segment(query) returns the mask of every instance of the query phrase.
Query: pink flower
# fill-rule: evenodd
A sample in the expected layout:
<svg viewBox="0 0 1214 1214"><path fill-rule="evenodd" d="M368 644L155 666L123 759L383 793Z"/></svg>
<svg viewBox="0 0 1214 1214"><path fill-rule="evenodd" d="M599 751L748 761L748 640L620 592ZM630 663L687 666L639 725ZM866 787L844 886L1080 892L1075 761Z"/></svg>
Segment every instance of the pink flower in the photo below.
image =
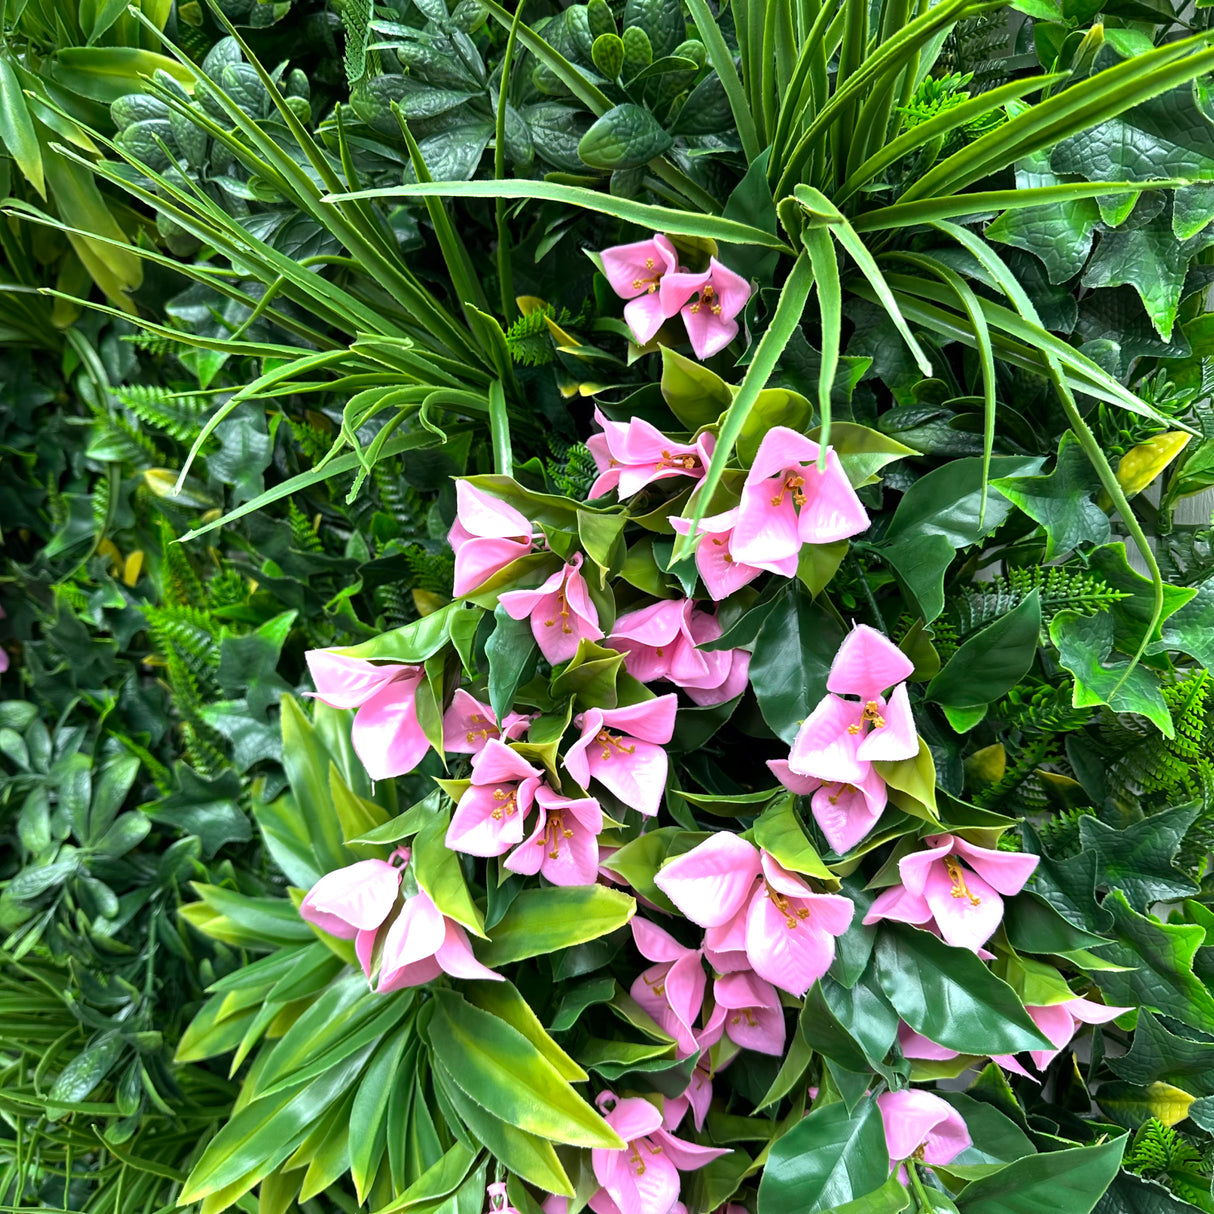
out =
<svg viewBox="0 0 1214 1214"><path fill-rule="evenodd" d="M847 930L854 914L854 904L844 896L815 893L798 877L782 867L770 855L730 832L721 832L668 863L656 874L655 883L687 918L707 929L704 948L712 965L723 974L749 968L772 985L800 997L827 971L835 956L835 938Z"/></svg>
<svg viewBox="0 0 1214 1214"><path fill-rule="evenodd" d="M587 584L579 571L583 562L582 553L575 553L567 564L536 589L510 591L502 594L499 601L510 617L518 621L530 615L533 634L545 658L554 665L574 657L581 639L596 641L604 637L598 625L598 613L589 595Z"/></svg>
<svg viewBox="0 0 1214 1214"><path fill-rule="evenodd" d="M886 918L922 926L933 925L948 944L976 951L988 940L1003 919L1002 897L1018 894L1038 864L1038 856L980 848L955 835L945 834L927 838L928 849L908 855L899 860L900 885L883 891L873 903L863 922L867 925Z"/></svg>
<svg viewBox="0 0 1214 1214"><path fill-rule="evenodd" d="M462 926L444 915L423 890L406 901L401 911L388 928L383 944L378 991L384 993L429 982L443 973L457 978L501 981L501 976L488 969L475 959L466 933ZM367 948L363 963L365 969L369 964L371 950Z"/></svg>
<svg viewBox="0 0 1214 1214"><path fill-rule="evenodd" d="M357 708L351 731L352 742L356 753L373 780L391 778L412 771L426 754L430 746L417 718L415 697L418 685L424 676L424 667L398 664L377 664L324 649L308 651L305 655L311 676L317 688L316 697L333 708Z"/></svg>
<svg viewBox="0 0 1214 1214"><path fill-rule="evenodd" d="M644 684L665 678L685 690L696 705L707 706L723 703L742 693L746 688L750 655L746 650L702 651L698 645L720 638L722 630L714 615L697 609L691 599L662 601L619 617L609 643L626 654L625 666L629 673Z"/></svg>
<svg viewBox="0 0 1214 1214"><path fill-rule="evenodd" d="M1076 997L1064 1002L1047 1006L1026 1006L1026 1011L1042 1033L1054 1043L1056 1049L1030 1051L1030 1056L1038 1069L1043 1071L1070 1041L1083 1024L1104 1024L1131 1010L1124 1007L1107 1006L1081 997ZM1002 1059L994 1059L1005 1065Z"/></svg>
<svg viewBox="0 0 1214 1214"><path fill-rule="evenodd" d="M900 1023L898 1031L899 1047L904 1057L911 1060L938 1061L947 1061L960 1057L959 1052L945 1047L914 1031L904 1023ZM1012 1055L991 1056L991 1060L1015 1074L1031 1079L1031 1075Z"/></svg>
<svg viewBox="0 0 1214 1214"><path fill-rule="evenodd" d="M496 1182L488 1185L486 1190L488 1209L486 1214L518 1214L517 1210L510 1204L507 1191L508 1187L506 1182Z"/></svg>
<svg viewBox="0 0 1214 1214"><path fill-rule="evenodd" d="M912 1159L931 1165L946 1165L973 1143L963 1119L946 1101L930 1092L909 1088L896 1091L886 1091L876 1098L882 1119L891 1167Z"/></svg>
<svg viewBox="0 0 1214 1214"><path fill-rule="evenodd" d="M468 854L485 857L501 855L523 840L524 822L541 782L542 771L528 763L505 743L491 738L472 761L471 784L462 795L450 822L445 841L448 848Z"/></svg>
<svg viewBox="0 0 1214 1214"><path fill-rule="evenodd" d="M730 547L734 559L758 568L781 572L784 561L798 556L802 544L825 544L848 538L867 529L871 521L844 472L836 452L828 449L825 470L818 471L819 444L790 429L776 426L764 436L744 484Z"/></svg>
<svg viewBox="0 0 1214 1214"><path fill-rule="evenodd" d="M606 1090L596 1100L607 1122L627 1143L623 1149L595 1148L591 1157L594 1174L601 1187L588 1201L595 1214L670 1214L679 1199L680 1173L696 1170L729 1152L725 1149L703 1147L677 1138L663 1127L661 1114L656 1107L640 1097L619 1099Z"/></svg>
<svg viewBox="0 0 1214 1214"><path fill-rule="evenodd" d="M610 421L596 407L595 418L604 431L589 438L586 445L596 462L600 474L591 487L588 497L594 499L616 489L621 499L630 497L652 482L670 477L683 476L698 479L704 476L716 442L711 434L703 434L691 444L671 440L642 418L632 417L627 424Z"/></svg>
<svg viewBox="0 0 1214 1214"><path fill-rule="evenodd" d="M813 814L829 844L841 856L867 835L878 820L887 802L887 793L884 781L871 765L868 774L857 783L825 782L813 777L792 773L788 760L768 760L766 764L783 786L799 795L812 795L811 807Z"/></svg>
<svg viewBox="0 0 1214 1214"><path fill-rule="evenodd" d="M680 270L664 274L660 285L661 307L667 316L681 311L690 342L698 358L705 359L720 351L738 334L739 326L735 318L744 308L751 294L750 283L712 257L708 270L698 274Z"/></svg>
<svg viewBox="0 0 1214 1214"><path fill-rule="evenodd" d="M678 1096L665 1098L663 1106L663 1128L672 1132L678 1128L687 1112L691 1110L694 1127L702 1131L705 1118L710 1108L713 1094L712 1077L706 1043L701 1036L697 1044L705 1051L696 1064L687 1088Z"/></svg>
<svg viewBox="0 0 1214 1214"><path fill-rule="evenodd" d="M374 936L375 932L389 916L396 903L403 869L383 860L367 859L325 874L311 888L300 904L299 913L305 920L331 935L344 940L353 940L362 935ZM402 849L397 853L407 863L409 855L408 849Z"/></svg>
<svg viewBox="0 0 1214 1214"><path fill-rule="evenodd" d="M702 950L687 949L661 928L646 920L634 918L630 924L637 947L643 956L656 963L648 968L632 983L630 995L677 1044L677 1056L682 1058L696 1052L699 1047L692 1024L700 1013L706 986L706 978L702 963Z"/></svg>
<svg viewBox="0 0 1214 1214"><path fill-rule="evenodd" d="M580 738L570 747L563 760L565 768L580 787L587 788L592 777L600 782L625 804L648 816L656 814L664 794L669 761L663 747L673 735L677 698L673 693L629 706L612 709L593 708L574 718L574 725L582 730Z"/></svg>
<svg viewBox="0 0 1214 1214"><path fill-rule="evenodd" d="M445 752L477 755L490 739L517 740L524 735L532 719L529 715L512 712L507 715L503 729L499 727L495 715L489 706L477 700L463 688L456 690L451 703L443 717L443 743Z"/></svg>
<svg viewBox="0 0 1214 1214"><path fill-rule="evenodd" d="M841 855L866 836L879 819L887 800L885 784L872 765L873 761L911 758L919 752L919 743L904 681L914 669L911 660L887 638L867 625L858 625L845 637L833 661L827 683L828 693L800 727L787 761L769 761L769 767L785 786L801 795L813 794L812 810L830 845ZM883 693L893 685L888 701Z"/></svg>
<svg viewBox="0 0 1214 1214"><path fill-rule="evenodd" d="M527 875L540 873L554 885L565 886L589 885L596 883L599 859L598 837L603 827L603 816L598 801L592 798L568 799L545 784L540 784L535 793L537 819L531 834L502 862L509 871Z"/></svg>
<svg viewBox="0 0 1214 1214"><path fill-rule="evenodd" d="M759 576L765 569L741 562L734 554L732 540L738 513L736 509L702 519L697 529L696 564L705 587L714 601L721 601ZM796 575L799 559L795 554L764 567L782 576L791 577ZM677 533L685 535L691 532L691 520L672 515L668 520Z"/></svg>
<svg viewBox="0 0 1214 1214"><path fill-rule="evenodd" d="M457 598L470 594L496 573L532 550L533 530L531 524L516 508L460 479L456 483L457 515L448 537L455 554L454 594Z"/></svg>
<svg viewBox="0 0 1214 1214"><path fill-rule="evenodd" d="M646 345L653 339L665 319L676 314L677 306L665 309L660 286L665 276L677 268L679 256L667 236L658 234L650 239L604 249L600 254L603 270L609 284L619 297L631 301L624 307L624 317L638 345Z"/></svg>
<svg viewBox="0 0 1214 1214"><path fill-rule="evenodd" d="M784 1053L786 1029L782 1005L775 987L747 969L721 975L715 979L713 990L715 1008L700 1040L701 1046L713 1043L723 1034L741 1048L779 1057Z"/></svg>

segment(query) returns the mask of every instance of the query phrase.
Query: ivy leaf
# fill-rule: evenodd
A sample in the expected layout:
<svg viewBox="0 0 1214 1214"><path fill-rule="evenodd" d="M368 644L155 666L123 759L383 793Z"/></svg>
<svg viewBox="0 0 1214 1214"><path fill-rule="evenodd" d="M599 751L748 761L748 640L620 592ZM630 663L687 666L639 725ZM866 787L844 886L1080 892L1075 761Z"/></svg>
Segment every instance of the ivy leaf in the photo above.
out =
<svg viewBox="0 0 1214 1214"><path fill-rule="evenodd" d="M1214 235L1198 235L1186 241L1179 241L1173 231L1170 209L1139 225L1123 227L1102 235L1099 247L1084 275L1083 283L1086 288L1134 286L1158 333L1166 341L1170 339L1183 292L1190 261L1214 240Z"/></svg>
<svg viewBox="0 0 1214 1214"><path fill-rule="evenodd" d="M1115 646L1124 652L1131 653L1137 649L1145 629L1152 616L1154 600L1151 580L1133 569L1128 562L1124 541L1105 546L1090 555L1089 568L1105 580L1113 590L1120 592L1124 597L1111 605L1109 612L1114 624ZM1164 601L1160 619L1160 627L1196 595L1196 589L1165 584L1163 590Z"/></svg>
<svg viewBox="0 0 1214 1214"><path fill-rule="evenodd" d="M249 402L240 406L228 416L216 432L220 448L207 458L207 471L210 482L231 486L232 504L237 505L260 495L264 490L264 472L271 462L272 446L267 429L264 410Z"/></svg>
<svg viewBox="0 0 1214 1214"><path fill-rule="evenodd" d="M1057 615L1050 625L1050 636L1059 651L1059 663L1075 677L1073 705L1079 707L1107 704L1115 711L1139 714L1150 720L1168 738L1174 737L1174 725L1156 679L1150 670L1140 665L1133 669L1123 684L1118 685L1129 665L1128 657L1109 664L1114 638L1114 624L1109 612L1087 617L1068 610Z"/></svg>
<svg viewBox="0 0 1214 1214"><path fill-rule="evenodd" d="M1037 256L1046 268L1050 283L1057 284L1071 279L1082 270L1091 250L1094 232L1101 217L1095 199L1080 200L1009 210L997 218L985 231L989 239L1015 246ZM1050 171L1049 151L1039 151L1016 164L1017 189L1032 189L1061 184L1061 179Z"/></svg>
<svg viewBox="0 0 1214 1214"><path fill-rule="evenodd" d="M1161 627L1160 638L1148 647L1147 654L1153 654L1174 651L1185 653L1196 659L1205 669L1214 669L1214 576L1201 583L1192 599L1168 618Z"/></svg>
<svg viewBox="0 0 1214 1214"><path fill-rule="evenodd" d="M1214 178L1214 128L1203 112L1210 86L1196 82L1186 83L1133 108L1115 118L1063 140L1051 153L1050 168L1059 175L1079 175L1093 181L1130 181L1157 178L1187 178L1193 180Z"/></svg>
<svg viewBox="0 0 1214 1214"><path fill-rule="evenodd" d="M997 489L1027 515L1042 526L1046 533L1045 559L1074 550L1082 543L1106 544L1110 537L1109 517L1095 502L1101 488L1098 476L1074 435L1068 431L1062 436L1054 470L1047 475L1001 478L993 483Z"/></svg>
<svg viewBox="0 0 1214 1214"><path fill-rule="evenodd" d="M1193 972L1194 956L1205 941L1205 929L1193 924L1161 924L1157 919L1137 913L1120 890L1113 890L1105 899L1101 907L1112 917L1112 927L1104 933L1113 938L1113 943L1101 947L1102 958L1126 969L1098 971L1092 975L1109 1004L1145 1007L1207 1033L1214 1032L1214 995Z"/></svg>
<svg viewBox="0 0 1214 1214"><path fill-rule="evenodd" d="M170 825L199 838L204 858L208 859L227 843L246 843L253 837L249 820L239 805L242 788L241 780L234 771L225 771L213 779L200 775L184 763L177 763L175 770L178 787L171 795L142 807L144 812L156 822Z"/></svg>
<svg viewBox="0 0 1214 1214"><path fill-rule="evenodd" d="M1143 1010L1139 1015L1130 1051L1124 1056L1108 1059L1109 1067L1125 1080L1143 1086L1162 1079L1197 1096L1214 1096L1214 1043L1195 1041L1170 1032L1155 1015Z"/></svg>
<svg viewBox="0 0 1214 1214"><path fill-rule="evenodd" d="M1157 901L1184 898L1197 892L1197 886L1174 867L1173 861L1187 831L1199 814L1196 805L1167 810L1150 816L1122 830L1117 830L1090 816L1081 817L1079 828L1083 849L1094 852L1098 859L1096 878L1098 886L1121 889L1134 908L1144 910Z"/></svg>

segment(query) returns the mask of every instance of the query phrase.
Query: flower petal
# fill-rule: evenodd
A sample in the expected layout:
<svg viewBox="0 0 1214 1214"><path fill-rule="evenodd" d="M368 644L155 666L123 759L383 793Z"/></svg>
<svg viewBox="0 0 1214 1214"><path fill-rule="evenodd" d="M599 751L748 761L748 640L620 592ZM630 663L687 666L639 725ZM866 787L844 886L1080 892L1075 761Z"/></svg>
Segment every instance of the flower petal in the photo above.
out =
<svg viewBox="0 0 1214 1214"><path fill-rule="evenodd" d="M810 775L825 781L858 784L867 778L870 768L856 756L863 735L859 730L862 708L858 703L827 694L802 724L793 742L788 760L791 770L797 775Z"/></svg>
<svg viewBox="0 0 1214 1214"><path fill-rule="evenodd" d="M835 693L855 695L864 700L877 698L895 684L905 681L913 671L914 663L885 636L870 626L862 624L852 629L841 644L832 663L827 682L828 690Z"/></svg>
<svg viewBox="0 0 1214 1214"><path fill-rule="evenodd" d="M760 870L759 852L753 845L730 832L719 832L690 851L670 861L654 876L654 882L688 919L702 927L708 928L723 926L745 905Z"/></svg>

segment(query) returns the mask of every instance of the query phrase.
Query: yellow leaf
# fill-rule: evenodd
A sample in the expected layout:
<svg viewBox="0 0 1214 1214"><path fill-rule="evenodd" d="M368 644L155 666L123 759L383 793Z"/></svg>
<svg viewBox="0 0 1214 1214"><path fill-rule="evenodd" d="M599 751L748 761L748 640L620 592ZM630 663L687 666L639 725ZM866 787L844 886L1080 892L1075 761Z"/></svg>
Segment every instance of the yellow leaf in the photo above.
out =
<svg viewBox="0 0 1214 1214"><path fill-rule="evenodd" d="M1134 496L1152 483L1185 446L1191 438L1190 434L1183 432L1168 432L1153 437L1133 448L1122 457L1117 470L1117 481L1128 497Z"/></svg>

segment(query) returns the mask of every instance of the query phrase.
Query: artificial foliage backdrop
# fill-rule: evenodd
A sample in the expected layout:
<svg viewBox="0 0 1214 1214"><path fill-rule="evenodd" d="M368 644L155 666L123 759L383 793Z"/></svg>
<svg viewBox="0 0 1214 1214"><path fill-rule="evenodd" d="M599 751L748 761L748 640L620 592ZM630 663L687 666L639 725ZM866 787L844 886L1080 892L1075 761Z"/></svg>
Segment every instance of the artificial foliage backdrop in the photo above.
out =
<svg viewBox="0 0 1214 1214"><path fill-rule="evenodd" d="M1207 9L1160 0L937 0L519 0L189 0L77 4L30 0L0 10L0 1209L201 1214L580 1214L1155 1214L1214 1209L1214 555L1207 490L1214 486L1214 38Z"/></svg>

